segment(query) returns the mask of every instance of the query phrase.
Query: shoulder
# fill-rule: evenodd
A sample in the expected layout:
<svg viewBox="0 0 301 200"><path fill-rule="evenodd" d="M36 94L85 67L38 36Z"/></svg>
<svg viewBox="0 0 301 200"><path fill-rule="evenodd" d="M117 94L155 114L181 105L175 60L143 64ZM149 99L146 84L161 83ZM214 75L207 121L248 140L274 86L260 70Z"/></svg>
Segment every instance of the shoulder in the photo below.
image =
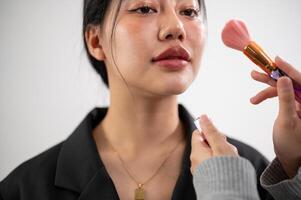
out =
<svg viewBox="0 0 301 200"><path fill-rule="evenodd" d="M63 143L59 143L36 156L24 162L14 169L1 183L4 182L15 179L26 178L27 180L31 178L35 178L38 176L55 169L57 157L62 144Z"/></svg>
<svg viewBox="0 0 301 200"><path fill-rule="evenodd" d="M42 185L53 185L55 174L57 159L62 143L61 142L36 156L21 164L10 173L5 179L0 182L0 196L7 197L7 199L17 199L20 194L22 189L29 187L33 189L37 189L37 185L41 184Z"/></svg>

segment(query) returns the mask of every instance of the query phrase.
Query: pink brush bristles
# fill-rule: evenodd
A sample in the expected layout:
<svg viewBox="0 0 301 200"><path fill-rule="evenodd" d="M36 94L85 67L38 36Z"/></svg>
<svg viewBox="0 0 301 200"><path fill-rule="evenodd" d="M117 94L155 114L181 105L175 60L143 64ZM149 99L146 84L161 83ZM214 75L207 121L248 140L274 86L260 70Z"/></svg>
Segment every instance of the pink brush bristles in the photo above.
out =
<svg viewBox="0 0 301 200"><path fill-rule="evenodd" d="M246 26L243 21L237 20L230 20L225 26L222 32L222 39L225 45L231 48L241 51L243 51L246 46L248 45L251 40L249 33Z"/></svg>

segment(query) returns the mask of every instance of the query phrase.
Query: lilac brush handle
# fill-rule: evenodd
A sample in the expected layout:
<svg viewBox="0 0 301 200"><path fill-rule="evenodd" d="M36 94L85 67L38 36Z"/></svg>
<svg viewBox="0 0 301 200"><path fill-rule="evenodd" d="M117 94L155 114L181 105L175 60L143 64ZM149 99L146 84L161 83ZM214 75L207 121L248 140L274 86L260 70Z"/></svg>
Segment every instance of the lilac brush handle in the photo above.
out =
<svg viewBox="0 0 301 200"><path fill-rule="evenodd" d="M277 81L280 77L285 76L289 77L292 81L294 89L295 97L295 98L301 105L301 85L299 84L294 80L290 77L284 72L278 68L279 69L274 70L270 75L270 77Z"/></svg>

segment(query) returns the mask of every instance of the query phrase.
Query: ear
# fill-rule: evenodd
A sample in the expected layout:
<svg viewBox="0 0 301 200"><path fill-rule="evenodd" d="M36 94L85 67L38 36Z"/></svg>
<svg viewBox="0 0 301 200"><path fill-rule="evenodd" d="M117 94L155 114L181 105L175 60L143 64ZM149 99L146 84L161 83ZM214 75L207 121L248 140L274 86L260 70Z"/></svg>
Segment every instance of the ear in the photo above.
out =
<svg viewBox="0 0 301 200"><path fill-rule="evenodd" d="M86 30L85 33L85 38L88 49L90 54L96 59L100 61L103 61L105 58L105 56L101 42L100 33L100 28L99 26L89 25Z"/></svg>

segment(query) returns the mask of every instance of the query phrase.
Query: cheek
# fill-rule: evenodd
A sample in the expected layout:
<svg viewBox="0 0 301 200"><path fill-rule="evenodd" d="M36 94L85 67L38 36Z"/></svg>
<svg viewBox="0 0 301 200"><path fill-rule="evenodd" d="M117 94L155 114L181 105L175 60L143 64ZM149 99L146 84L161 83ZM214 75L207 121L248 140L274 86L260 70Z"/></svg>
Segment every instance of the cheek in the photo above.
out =
<svg viewBox="0 0 301 200"><path fill-rule="evenodd" d="M151 45L150 38L154 37L154 29L149 27L152 25L146 25L142 23L136 22L131 22L128 20L122 20L125 22L120 22L116 28L115 33L115 42L116 54L120 63L126 67L135 68L135 70L140 70L136 67L142 68L146 63L151 61Z"/></svg>
<svg viewBox="0 0 301 200"><path fill-rule="evenodd" d="M189 41L193 56L193 65L196 69L197 71L199 67L200 67L202 55L203 55L203 50L205 45L206 37L206 29L205 25L201 24L191 24L193 25L189 26L187 30L190 30L187 36L188 41Z"/></svg>

